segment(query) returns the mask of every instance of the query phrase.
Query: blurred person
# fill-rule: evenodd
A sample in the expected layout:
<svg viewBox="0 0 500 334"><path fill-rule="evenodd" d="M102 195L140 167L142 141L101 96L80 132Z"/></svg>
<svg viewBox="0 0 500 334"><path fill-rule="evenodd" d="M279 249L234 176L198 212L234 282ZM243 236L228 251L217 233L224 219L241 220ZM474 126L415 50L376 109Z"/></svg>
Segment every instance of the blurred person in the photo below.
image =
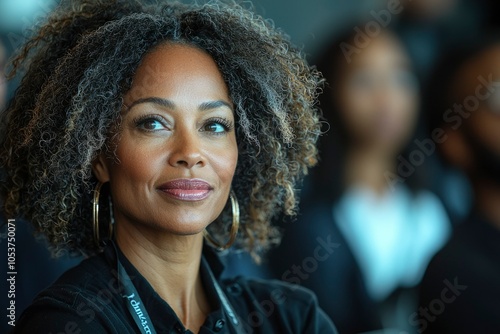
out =
<svg viewBox="0 0 500 334"><path fill-rule="evenodd" d="M432 260L428 267L420 289L419 308L408 318L419 333L500 333L500 327L500 231L500 32L478 36L473 40L464 40L462 47L450 51L437 68L435 79L430 87L430 98L436 103L429 116L433 129L439 129L443 132L439 148L446 162L463 170L471 181L474 193L473 211L465 222L457 227L448 243Z"/></svg>
<svg viewBox="0 0 500 334"><path fill-rule="evenodd" d="M13 60L13 71L27 69L6 113L0 137L0 167L5 176L0 184L2 211L9 217L24 218L46 237L54 254L67 252L85 255L86 259L37 296L15 325L14 333L80 332L85 333L248 333L337 333L332 323L318 305L314 293L282 282L244 278L220 279L223 267L217 254L232 246L258 257L279 237L271 219L279 214L294 215L298 200L295 187L317 160L316 142L320 133L319 117L315 104L322 75L308 65L301 52L269 22L233 2L198 3L82 0L64 2L31 37Z"/></svg>
<svg viewBox="0 0 500 334"><path fill-rule="evenodd" d="M332 43L318 63L318 67L329 83L321 99L321 108L331 128L321 141L321 162L310 181L298 221L283 225L284 235L281 247L271 255L270 268L283 280L302 284L315 290L322 306L335 322L341 333L356 333L399 325L397 321L404 322L403 327L408 327L407 319L396 313L406 309L411 310L416 301L411 292L398 294L401 289L415 287L419 282L430 259L446 240L450 232L450 225L445 211L436 196L411 184L416 176L404 179L397 175L403 160L401 153L412 137L419 114L419 85L409 57L398 37L389 30L384 30L362 47L355 41L360 37L351 32Z"/></svg>

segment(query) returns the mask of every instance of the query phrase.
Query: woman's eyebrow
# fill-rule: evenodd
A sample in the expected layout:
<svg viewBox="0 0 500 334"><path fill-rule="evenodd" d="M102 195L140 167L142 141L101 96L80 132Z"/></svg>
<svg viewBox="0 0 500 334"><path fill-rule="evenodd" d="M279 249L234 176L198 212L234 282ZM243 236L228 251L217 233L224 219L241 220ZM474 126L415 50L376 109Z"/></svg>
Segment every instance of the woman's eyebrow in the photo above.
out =
<svg viewBox="0 0 500 334"><path fill-rule="evenodd" d="M130 110L133 106L144 103L150 103L162 106L171 109L175 109L175 103L170 100L162 98L156 97L147 97L136 100L128 106L127 106ZM217 100L215 101L209 101L201 103L198 108L201 111L207 111L220 108L222 107L226 107L233 111L233 106L228 102L221 100Z"/></svg>
<svg viewBox="0 0 500 334"><path fill-rule="evenodd" d="M217 101L212 101L204 102L200 104L199 109L201 111L206 111L216 109L223 107L226 107L233 111L233 106L229 103L225 101L221 100L215 100Z"/></svg>
<svg viewBox="0 0 500 334"><path fill-rule="evenodd" d="M147 98L142 98L134 101L128 108L129 109L138 104L147 103L151 103L155 104L168 108L173 109L175 108L175 104L171 101L167 99L156 97L145 97Z"/></svg>

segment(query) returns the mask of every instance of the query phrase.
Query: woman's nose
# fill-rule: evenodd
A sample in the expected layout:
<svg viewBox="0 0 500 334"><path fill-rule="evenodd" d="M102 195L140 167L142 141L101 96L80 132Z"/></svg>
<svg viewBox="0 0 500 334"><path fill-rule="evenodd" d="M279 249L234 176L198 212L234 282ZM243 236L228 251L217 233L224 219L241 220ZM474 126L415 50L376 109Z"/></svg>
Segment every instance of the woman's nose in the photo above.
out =
<svg viewBox="0 0 500 334"><path fill-rule="evenodd" d="M183 129L175 132L173 138L171 138L171 153L169 157L169 164L174 167L179 167L192 168L196 166L201 167L205 165L205 159L202 153L201 146L201 142L197 131Z"/></svg>

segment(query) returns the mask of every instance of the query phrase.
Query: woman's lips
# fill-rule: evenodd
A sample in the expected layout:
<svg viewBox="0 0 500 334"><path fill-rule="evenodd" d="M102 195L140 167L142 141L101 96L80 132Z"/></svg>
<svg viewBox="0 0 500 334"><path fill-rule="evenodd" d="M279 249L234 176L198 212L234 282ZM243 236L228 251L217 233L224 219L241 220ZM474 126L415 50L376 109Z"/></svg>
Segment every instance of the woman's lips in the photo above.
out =
<svg viewBox="0 0 500 334"><path fill-rule="evenodd" d="M198 179L177 179L165 183L158 187L158 189L169 196L179 200L188 201L199 201L204 199L208 197L213 189L210 184L205 181Z"/></svg>

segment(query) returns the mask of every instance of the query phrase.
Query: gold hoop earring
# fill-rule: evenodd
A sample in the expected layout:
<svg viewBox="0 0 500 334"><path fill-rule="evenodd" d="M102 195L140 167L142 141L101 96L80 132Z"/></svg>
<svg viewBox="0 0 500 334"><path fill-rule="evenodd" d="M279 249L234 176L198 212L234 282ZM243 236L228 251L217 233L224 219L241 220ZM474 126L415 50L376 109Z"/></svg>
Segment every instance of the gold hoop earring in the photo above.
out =
<svg viewBox="0 0 500 334"><path fill-rule="evenodd" d="M231 247L235 240L238 232L240 221L240 217L239 204L235 195L233 191L231 191L229 196L231 201L232 213L233 216L231 228L230 235L229 239L227 243L223 245L219 244L215 239L210 236L206 229L204 230L203 234L206 240L210 242L217 250L222 251L227 249Z"/></svg>
<svg viewBox="0 0 500 334"><path fill-rule="evenodd" d="M93 206L93 225L94 239L97 245L100 246L102 241L100 237L99 220L99 201L101 189L103 185L103 183L99 182L96 187L94 191L93 202L92 200ZM113 225L111 221L110 220L109 227L109 238L111 238L113 234ZM110 203L110 210L111 212L111 201ZM112 212L109 214L112 215Z"/></svg>

